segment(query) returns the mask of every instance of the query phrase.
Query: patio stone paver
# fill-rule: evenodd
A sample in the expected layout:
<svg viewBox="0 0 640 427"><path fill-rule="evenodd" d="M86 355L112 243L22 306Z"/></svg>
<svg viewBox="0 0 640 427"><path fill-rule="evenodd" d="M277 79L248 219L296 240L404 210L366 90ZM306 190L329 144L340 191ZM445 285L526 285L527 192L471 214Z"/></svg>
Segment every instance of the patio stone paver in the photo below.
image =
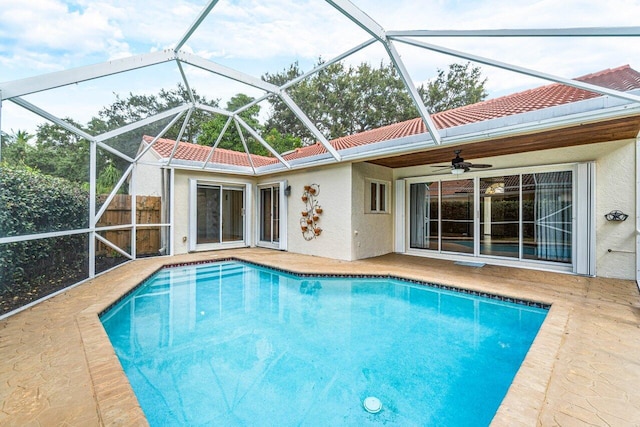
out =
<svg viewBox="0 0 640 427"><path fill-rule="evenodd" d="M148 425L96 314L164 264L212 259L233 256L294 271L397 275L554 304L544 324L492 423L496 426L550 426L555 425L640 426L640 296L634 281L581 277L554 273L490 266L480 268L459 266L451 262L392 254L371 259L348 262L261 249L243 249L185 255L171 258L142 259L122 266L15 315L0 321L0 426L53 426Z"/></svg>

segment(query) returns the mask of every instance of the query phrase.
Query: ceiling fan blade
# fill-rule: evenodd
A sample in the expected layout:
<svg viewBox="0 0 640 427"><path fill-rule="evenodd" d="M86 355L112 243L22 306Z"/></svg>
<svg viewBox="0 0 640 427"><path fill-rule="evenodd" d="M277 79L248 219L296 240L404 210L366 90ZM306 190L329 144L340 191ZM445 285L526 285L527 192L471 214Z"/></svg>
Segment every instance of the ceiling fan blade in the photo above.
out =
<svg viewBox="0 0 640 427"><path fill-rule="evenodd" d="M493 166L489 164L468 164L469 167L476 168L490 168Z"/></svg>
<svg viewBox="0 0 640 427"><path fill-rule="evenodd" d="M429 167L438 168L449 168L453 167L449 164L447 165L429 165Z"/></svg>

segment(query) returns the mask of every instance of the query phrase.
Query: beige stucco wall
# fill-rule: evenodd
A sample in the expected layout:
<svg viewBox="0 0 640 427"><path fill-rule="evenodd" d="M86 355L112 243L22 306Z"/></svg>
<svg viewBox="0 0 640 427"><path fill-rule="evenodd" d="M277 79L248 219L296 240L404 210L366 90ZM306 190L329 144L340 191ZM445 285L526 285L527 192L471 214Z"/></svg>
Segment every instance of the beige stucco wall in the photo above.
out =
<svg viewBox="0 0 640 427"><path fill-rule="evenodd" d="M351 203L351 165L347 163L291 172L285 175L291 188L291 194L288 200L288 213L287 217L288 237L288 251L296 253L326 257L351 261L352 257ZM304 239L300 227L301 212L305 209L305 204L301 199L305 185L316 184L321 188L316 199L323 209L318 224L323 231L319 236L308 241Z"/></svg>
<svg viewBox="0 0 640 427"><path fill-rule="evenodd" d="M136 194L148 196L162 196L162 178L163 170L157 166L152 164L144 164L144 162L153 163L157 162L157 158L150 150L142 157L141 162L143 163L136 165L135 176L135 182Z"/></svg>
<svg viewBox="0 0 640 427"><path fill-rule="evenodd" d="M348 260L353 259L351 232L351 164L347 163L256 178L227 175L204 172L180 170L175 170L174 207L174 221L173 240L175 254L187 253L189 249L189 183L191 179L196 179L235 184L252 184L251 206L246 213L250 215L251 227L247 235L248 245L255 246L255 232L257 224L257 184L271 183L286 179L291 187L291 194L287 200L288 251L305 254ZM301 199L304 186L314 183L320 185L320 192L317 197L318 202L324 209L318 224L323 230L320 236L309 241L304 239L300 230L301 212L305 206ZM151 191L144 188L141 179L138 183L138 191ZM148 175L149 179L158 182L160 176L158 171L158 179ZM152 183L146 188L154 188Z"/></svg>
<svg viewBox="0 0 640 427"><path fill-rule="evenodd" d="M635 140L623 140L603 143L503 156L496 158L468 159L473 162L494 164L491 171L498 172L502 169L516 169L525 167L586 162L595 161L596 169L596 198L595 211L596 245L595 252L597 276L614 278L635 279L635 219L636 215L635 202ZM432 170L422 166L394 170L394 179L425 175ZM603 215L615 209L620 210L630 215L628 221L617 223L607 222ZM606 250L613 249L612 253Z"/></svg>
<svg viewBox="0 0 640 427"><path fill-rule="evenodd" d="M636 215L635 202L636 198L635 189L635 142L632 140L625 143L612 144L596 161L596 260L597 276L614 278L635 279L635 219ZM625 222L608 222L603 215L613 210L620 210L630 216Z"/></svg>
<svg viewBox="0 0 640 427"><path fill-rule="evenodd" d="M352 169L352 187L351 202L352 206L351 215L353 247L352 252L352 259L359 259L377 256L393 252L393 170L388 168L368 163L355 163ZM367 185L367 179L387 182L388 189L387 194L387 213L368 213L366 203L367 199L366 195L370 190Z"/></svg>

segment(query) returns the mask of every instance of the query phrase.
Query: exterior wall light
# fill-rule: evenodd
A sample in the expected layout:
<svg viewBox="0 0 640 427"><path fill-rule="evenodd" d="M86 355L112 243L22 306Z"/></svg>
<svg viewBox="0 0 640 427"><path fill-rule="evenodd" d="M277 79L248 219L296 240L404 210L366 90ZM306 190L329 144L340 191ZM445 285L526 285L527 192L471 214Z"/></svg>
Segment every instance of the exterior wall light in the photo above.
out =
<svg viewBox="0 0 640 427"><path fill-rule="evenodd" d="M607 221L625 221L628 217L629 215L624 213L618 210L614 210L604 215Z"/></svg>

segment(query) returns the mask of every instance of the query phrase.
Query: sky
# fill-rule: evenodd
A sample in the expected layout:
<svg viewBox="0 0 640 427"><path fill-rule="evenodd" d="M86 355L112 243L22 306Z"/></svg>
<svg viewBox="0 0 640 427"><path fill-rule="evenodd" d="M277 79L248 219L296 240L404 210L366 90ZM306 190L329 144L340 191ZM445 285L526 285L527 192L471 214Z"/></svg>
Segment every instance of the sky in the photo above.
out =
<svg viewBox="0 0 640 427"><path fill-rule="evenodd" d="M174 47L207 4L205 0L33 0L0 0L0 83L46 74ZM183 50L257 77L281 71L296 61L306 72L320 59L331 59L371 37L323 0L220 0L185 45ZM351 0L386 30L402 30L602 27L635 26L640 15L640 0L530 0ZM420 39L436 44L567 78L628 64L640 71L640 44L635 37L608 37L604 38L496 38ZM27 96L26 100L60 117L69 117L84 124L103 107L128 94L157 94L161 88L172 89L182 80L174 62ZM426 83L451 63L467 61L395 42L415 84ZM209 99L219 99L222 106L238 91L257 97L261 92L186 65L185 71L192 87ZM490 99L549 82L482 65ZM18 130L33 130L43 119L8 101L3 101L0 119L2 130L10 134ZM378 43L346 59L346 63L352 65L368 62L375 66L389 59Z"/></svg>

